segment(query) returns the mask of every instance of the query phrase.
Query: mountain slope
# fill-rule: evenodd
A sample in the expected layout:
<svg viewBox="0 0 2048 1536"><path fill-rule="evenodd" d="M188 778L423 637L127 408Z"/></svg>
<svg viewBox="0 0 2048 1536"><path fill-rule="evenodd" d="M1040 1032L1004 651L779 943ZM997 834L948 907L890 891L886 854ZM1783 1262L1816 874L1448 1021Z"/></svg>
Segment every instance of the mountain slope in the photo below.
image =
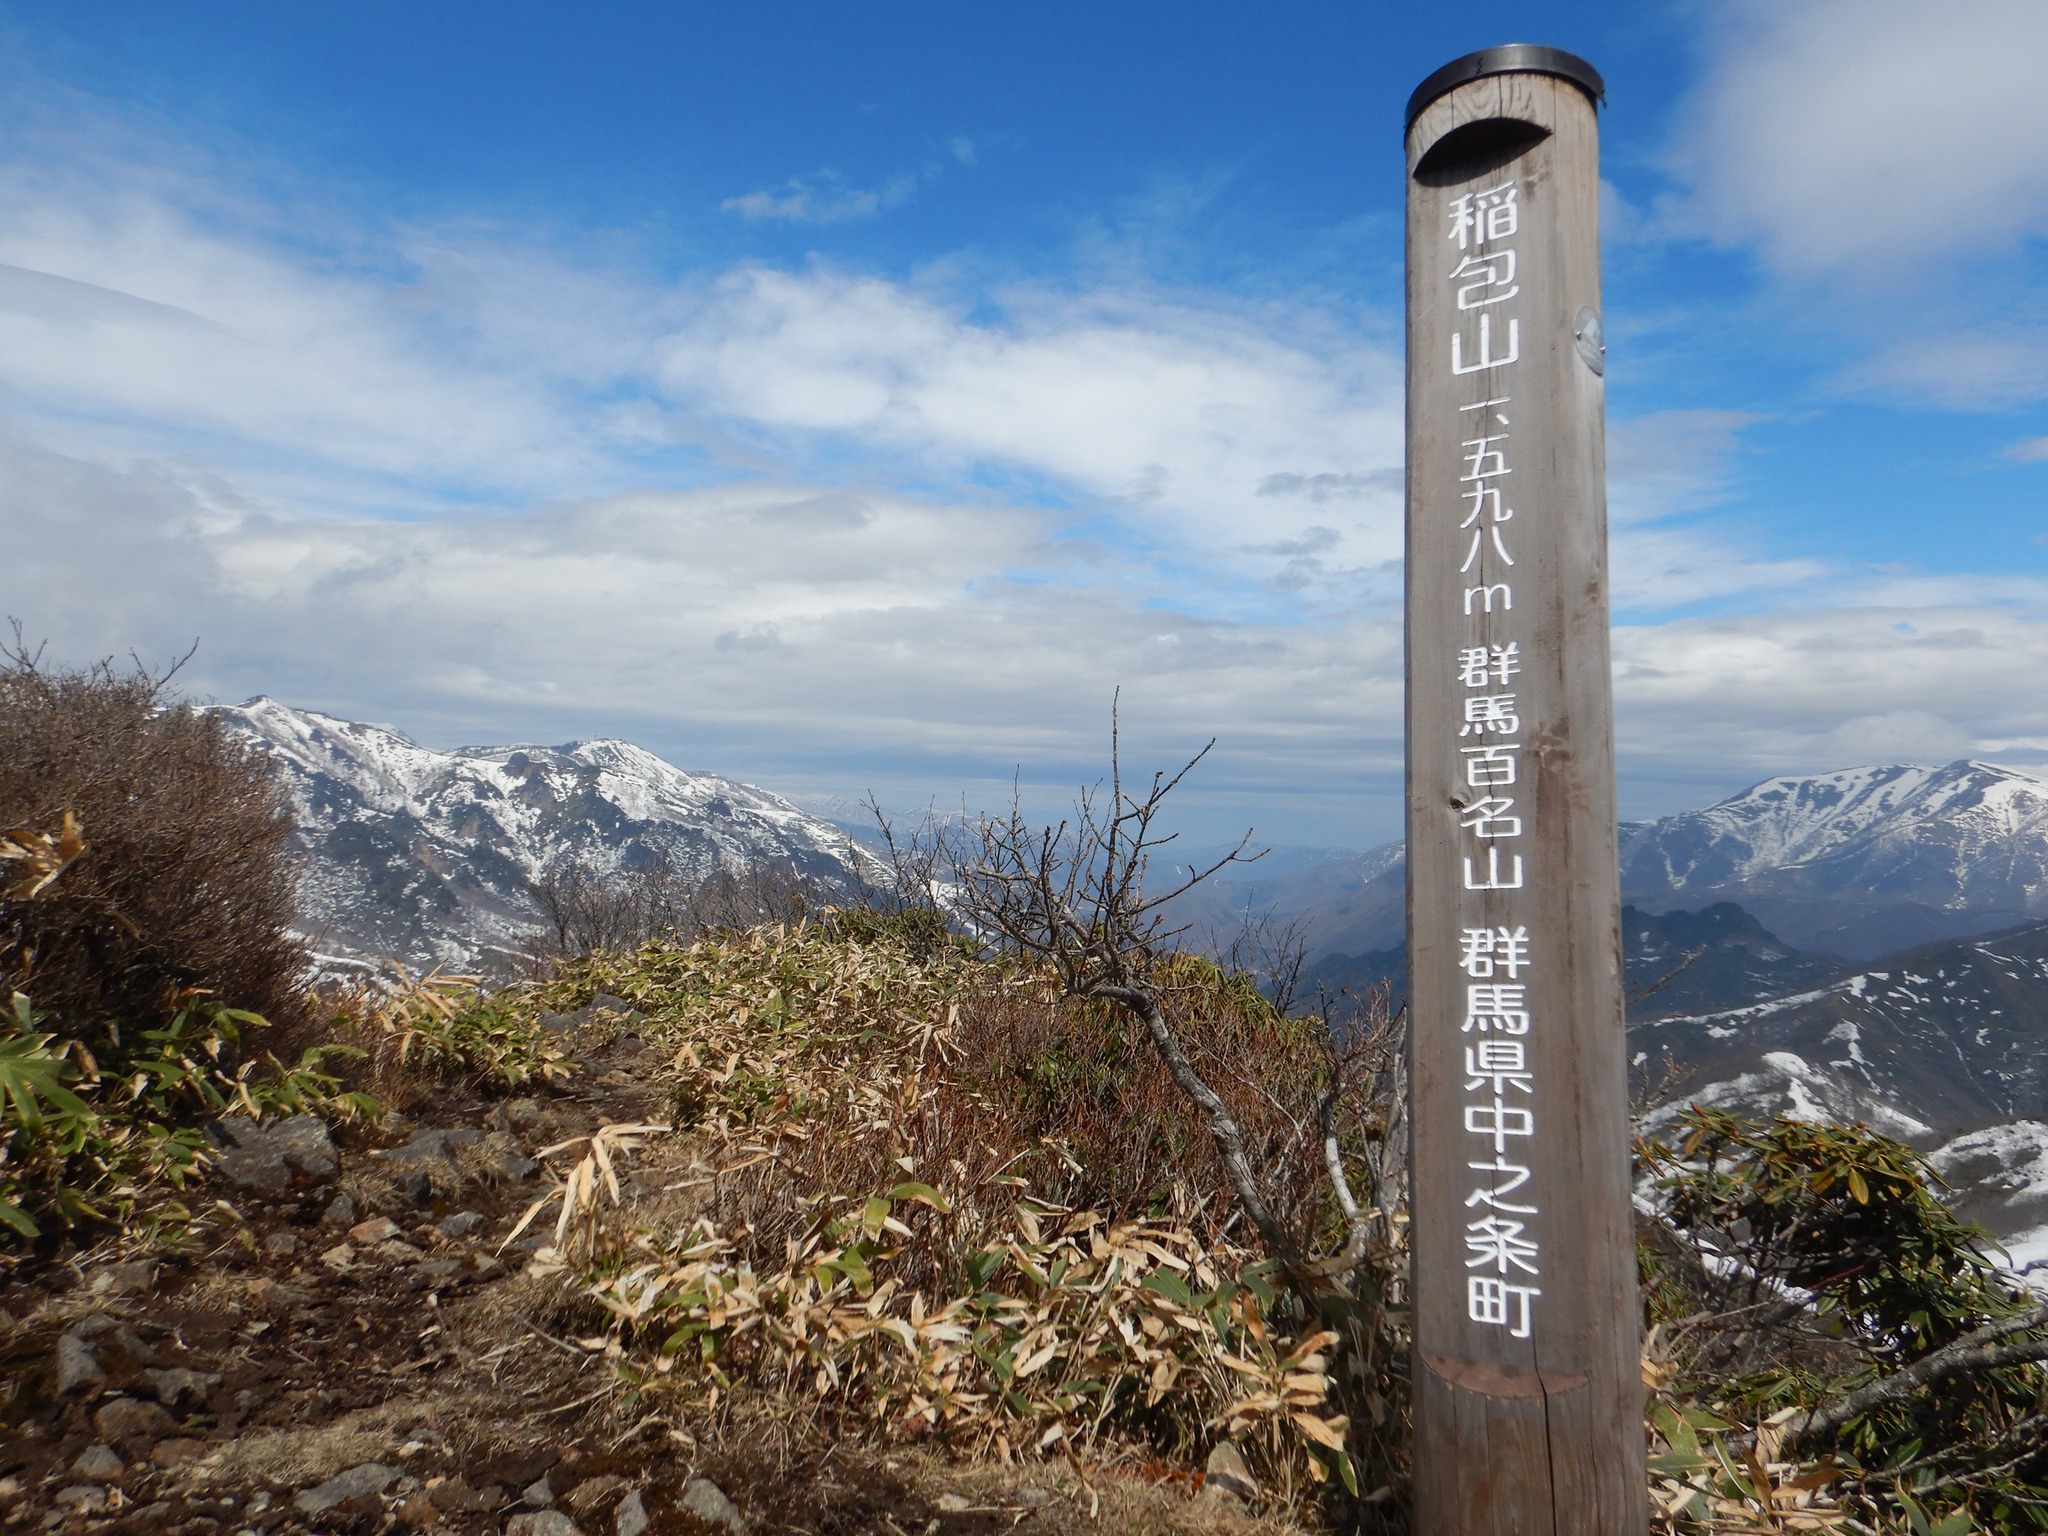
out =
<svg viewBox="0 0 2048 1536"><path fill-rule="evenodd" d="M1934 940L1980 935L2048 915L2048 780L1974 760L1937 768L1891 765L1768 779L1708 808L1619 828L1623 900L1651 914L1734 901L1792 949L1866 960ZM1405 943L1405 860L1400 843L1294 870L1249 871L1207 897L1215 906L1308 917L1311 957L1366 955Z"/></svg>
<svg viewBox="0 0 2048 1536"><path fill-rule="evenodd" d="M1679 910L1651 913L1626 904L1622 910L1625 991L1631 1019L1647 1019L1735 1007L1778 998L1823 984L1847 968L1837 957L1802 951L1787 945L1740 905L1720 901L1696 911Z"/></svg>
<svg viewBox="0 0 2048 1536"><path fill-rule="evenodd" d="M1667 1018L1635 1026L1629 1036L1640 1067L1666 1060L1680 1074L1673 1087L1704 1102L1739 1103L1762 1112L1824 1108L1842 1118L1877 1113L1921 1126L1912 1134L1949 1133L1999 1121L2048 1114L2048 923L2041 922L1994 937L1926 946L1810 991L1737 1009Z"/></svg>
<svg viewBox="0 0 2048 1536"><path fill-rule="evenodd" d="M516 954L538 919L527 884L561 860L610 872L664 860L688 878L782 862L829 884L847 879L848 840L843 832L768 791L715 775L687 772L623 740L432 751L387 728L349 722L260 698L214 711L240 736L273 759L294 800L305 867L300 894L304 926L321 954L348 959L394 958L412 966L475 969Z"/></svg>
<svg viewBox="0 0 2048 1536"><path fill-rule="evenodd" d="M1678 910L1654 915L1626 905L1621 913L1626 996L1631 1020L1737 1007L1778 998L1826 982L1846 968L1836 957L1805 953L1786 946L1739 906L1720 902L1697 912ZM1359 995L1385 985L1396 1008L1406 1001L1408 982L1406 947L1394 946L1357 955L1325 954L1304 970L1306 984Z"/></svg>
<svg viewBox="0 0 2048 1536"><path fill-rule="evenodd" d="M1620 849L1624 897L1650 909L1723 898L1741 903L1789 943L1865 957L1929 939L1979 933L2048 914L2048 782L2011 769L1965 759L1937 768L1892 765L1767 780L1709 808L1624 828Z"/></svg>
<svg viewBox="0 0 2048 1536"><path fill-rule="evenodd" d="M1958 1184L1976 1185L1974 1214L2000 1231L2012 1231L2021 1213L2003 1209L2023 1200L2036 1210L2048 1197L2047 1136L2036 1122L2048 1119L2048 923L2035 923L1989 938L1931 944L1892 958L1877 967L1775 1001L1639 1024L1628 1033L1637 1078L1657 1104L1645 1121L1654 1128L1692 1102L1758 1115L1781 1113L1840 1121L1861 1120L1930 1151Z"/></svg>

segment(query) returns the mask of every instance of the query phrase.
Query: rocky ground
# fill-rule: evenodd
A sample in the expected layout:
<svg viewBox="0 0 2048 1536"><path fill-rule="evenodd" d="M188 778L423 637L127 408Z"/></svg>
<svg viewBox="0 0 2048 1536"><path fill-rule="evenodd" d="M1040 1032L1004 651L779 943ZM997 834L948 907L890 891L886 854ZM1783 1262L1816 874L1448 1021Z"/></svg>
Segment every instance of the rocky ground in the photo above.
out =
<svg viewBox="0 0 2048 1536"><path fill-rule="evenodd" d="M0 1286L0 1525L25 1530L257 1535L307 1529L355 1533L442 1530L453 1536L642 1536L649 1532L868 1532L923 1536L1089 1529L1124 1532L1287 1531L1295 1526L1252 1518L1214 1475L1208 1488L1130 1468L964 1466L934 1454L814 1448L800 1456L740 1437L704 1446L625 1381L603 1338L577 1338L553 1291L525 1272L553 1213L507 1244L521 1216L577 1151L547 1152L602 1125L662 1120L661 1058L629 1031L581 1041L576 1073L526 1097L493 1098L453 1085L357 1134L304 1116L268 1127L224 1121L217 1174L190 1201L227 1200L200 1240L170 1247L110 1242ZM628 1171L625 1199L657 1203L691 1182L688 1143L672 1137Z"/></svg>

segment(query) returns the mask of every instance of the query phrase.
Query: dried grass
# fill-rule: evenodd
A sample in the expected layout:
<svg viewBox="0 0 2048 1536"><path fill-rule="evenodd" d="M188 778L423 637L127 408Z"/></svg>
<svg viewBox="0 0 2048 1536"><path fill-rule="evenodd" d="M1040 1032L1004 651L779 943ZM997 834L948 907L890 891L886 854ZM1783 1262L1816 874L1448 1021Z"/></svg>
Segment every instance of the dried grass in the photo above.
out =
<svg viewBox="0 0 2048 1536"><path fill-rule="evenodd" d="M400 1102L417 1093L421 1080L463 1076L504 1089L568 1077L574 1069L561 1042L542 1025L525 989L481 990L479 978L434 971L417 978L395 965L375 979L328 991L324 999L336 1038L357 1045L367 1053L367 1066L356 1074L383 1097Z"/></svg>
<svg viewBox="0 0 2048 1536"><path fill-rule="evenodd" d="M630 999L646 1017L638 1032L671 1054L675 1117L709 1171L693 1180L695 1200L665 1221L619 1206L602 1164L654 1126L602 1130L542 1206L558 1200L554 1235L533 1266L599 1307L638 1391L672 1400L707 1429L766 1393L791 1434L937 1443L999 1458L1157 1458L1191 1469L1218 1438L1233 1439L1277 1499L1352 1471L1331 1356L1339 1338L1271 1282L1272 1266L1240 1237L1208 1137L1148 1050L1106 1010L1065 1001L1045 976L935 952L921 957L883 935L853 941L813 928L767 928L688 946L652 944L629 956L592 956L565 969L541 999L565 1008L600 990ZM1304 1235L1337 1229L1323 1186L1316 1115L1325 1062L1312 1024L1279 1018L1252 989L1179 956L1163 972L1179 1026L1275 1173L1275 1204ZM1393 1389L1353 1393L1378 1425L1400 1415Z"/></svg>
<svg viewBox="0 0 2048 1536"><path fill-rule="evenodd" d="M204 1479L303 1486L321 1481L369 1461L394 1460L408 1430L421 1423L445 1419L460 1423L470 1411L460 1395L444 1393L422 1398L409 1396L343 1415L323 1425L289 1429L257 1429L226 1442L193 1469Z"/></svg>

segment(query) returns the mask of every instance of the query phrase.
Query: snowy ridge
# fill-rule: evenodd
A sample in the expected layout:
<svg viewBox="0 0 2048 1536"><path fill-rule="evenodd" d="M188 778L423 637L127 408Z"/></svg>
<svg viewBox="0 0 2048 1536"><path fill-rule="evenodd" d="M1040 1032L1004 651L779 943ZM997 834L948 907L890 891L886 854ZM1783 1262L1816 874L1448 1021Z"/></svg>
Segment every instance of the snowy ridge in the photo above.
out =
<svg viewBox="0 0 2048 1536"><path fill-rule="evenodd" d="M1708 891L1837 896L1911 901L1939 909L1993 909L2048 916L2048 780L1973 759L1936 768L1901 765L1860 767L1827 774L1770 778L1710 808L1624 829L1622 860L1626 888L1687 896Z"/></svg>
<svg viewBox="0 0 2048 1536"><path fill-rule="evenodd" d="M840 830L766 790L717 775L684 771L628 741L600 740L550 746L468 747L444 753L420 746L398 732L260 699L214 711L232 730L275 762L294 800L304 867L301 888L302 924L320 952L338 961L391 958L415 967L484 968L519 950L539 919L527 884L564 860L604 871L624 871L664 860L690 879L783 863L827 884L846 884L850 858L869 864Z"/></svg>
<svg viewBox="0 0 2048 1536"><path fill-rule="evenodd" d="M2001 1235L2048 1227L2048 922L1992 937L1928 945L1815 989L1771 1002L1638 1024L1629 1031L1635 1069L1648 1084L1666 1082L1645 1123L1660 1128L1691 1102L1754 1115L1865 1123L1926 1150L1954 1188L1958 1209Z"/></svg>

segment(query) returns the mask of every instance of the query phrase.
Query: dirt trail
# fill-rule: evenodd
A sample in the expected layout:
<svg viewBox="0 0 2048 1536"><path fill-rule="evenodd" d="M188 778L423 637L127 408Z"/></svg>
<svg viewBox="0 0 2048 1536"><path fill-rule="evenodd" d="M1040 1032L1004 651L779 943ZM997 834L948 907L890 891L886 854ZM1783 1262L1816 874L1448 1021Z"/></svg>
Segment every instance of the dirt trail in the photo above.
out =
<svg viewBox="0 0 2048 1536"><path fill-rule="evenodd" d="M273 1138L244 1126L247 1145L229 1145L221 1180L198 1193L230 1199L243 1222L216 1225L208 1244L177 1255L102 1248L0 1287L0 1524L10 1529L252 1536L307 1529L364 1534L433 1529L455 1536L634 1536L736 1531L961 1536L1082 1529L1140 1532L1288 1530L1244 1517L1231 1500L1129 1477L1080 1483L1068 1468L954 1468L933 1457L887 1457L843 1447L790 1466L746 1445L702 1446L622 1388L601 1339L576 1339L555 1315L559 1291L526 1276L525 1259L551 1229L552 1211L500 1254L499 1246L546 1183L534 1154L603 1125L664 1119L660 1056L631 1034L584 1042L574 1075L524 1098L492 1099L459 1087L363 1136L327 1136L314 1124ZM628 1203L669 1204L690 1173L686 1147L670 1143L626 1172Z"/></svg>

